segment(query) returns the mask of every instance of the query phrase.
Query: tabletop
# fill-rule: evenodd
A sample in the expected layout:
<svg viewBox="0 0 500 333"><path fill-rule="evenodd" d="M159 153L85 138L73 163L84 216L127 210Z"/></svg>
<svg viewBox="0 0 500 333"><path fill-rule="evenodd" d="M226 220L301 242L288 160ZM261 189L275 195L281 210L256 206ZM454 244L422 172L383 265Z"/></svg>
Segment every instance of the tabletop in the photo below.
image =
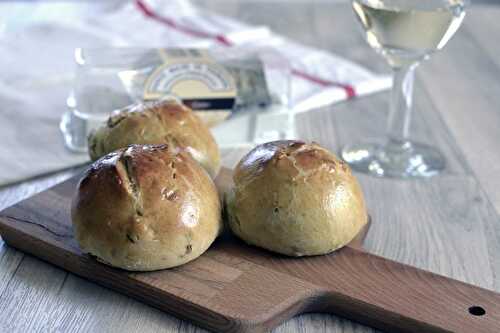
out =
<svg viewBox="0 0 500 333"><path fill-rule="evenodd" d="M427 180L388 180L357 174L363 188L373 223L365 243L366 251L492 290L500 291L500 93L500 48L496 32L500 32L500 6L474 5L468 11L464 24L447 46L418 69L415 91L415 107L412 123L412 138L439 148L447 158L447 172ZM0 239L0 327L9 328L9 332L53 331L72 332L205 332L199 328L132 299L94 284L7 246ZM348 3L335 1L279 2L234 1L196 1L202 5L253 24L268 25L275 31L305 44L328 50L351 59L379 72L389 72L383 60L374 54L363 39ZM389 93L385 92L297 115L297 134L302 139L316 141L336 152L344 144L365 138L384 135ZM275 332L370 332L374 330L335 316L322 314L305 314L287 321L277 328ZM4 208L78 173L81 169L71 169L0 189L0 208ZM224 163L231 166L242 151L223 151Z"/></svg>

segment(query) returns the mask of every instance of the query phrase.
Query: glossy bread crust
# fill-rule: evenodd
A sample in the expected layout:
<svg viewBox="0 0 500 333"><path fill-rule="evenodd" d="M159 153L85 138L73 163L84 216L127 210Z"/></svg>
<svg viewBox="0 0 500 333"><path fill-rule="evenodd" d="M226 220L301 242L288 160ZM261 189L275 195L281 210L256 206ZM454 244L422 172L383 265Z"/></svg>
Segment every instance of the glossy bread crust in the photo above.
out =
<svg viewBox="0 0 500 333"><path fill-rule="evenodd" d="M218 173L220 162L220 154L216 143L209 129L191 109L173 100L169 100L141 105L137 105L129 109L120 111L112 115L105 124L90 134L88 142L90 158L94 161L110 152L127 146L131 144L167 144L187 150L207 171L213 178Z"/></svg>
<svg viewBox="0 0 500 333"><path fill-rule="evenodd" d="M113 266L135 271L145 271L162 269L177 266L195 259L207 249L221 231L222 227L219 198L215 185L206 172L188 153L167 145L147 146L134 145L109 154L95 162L81 180L72 204L72 219L77 240L83 252L96 256L101 261Z"/></svg>
<svg viewBox="0 0 500 333"><path fill-rule="evenodd" d="M346 163L336 158L332 153L315 143L309 144L298 141L275 141L258 146L246 155L238 164L233 175L234 189L226 196L230 227L234 233L248 243L290 256L318 255L331 252L349 243L367 222L367 215L363 195L359 184Z"/></svg>

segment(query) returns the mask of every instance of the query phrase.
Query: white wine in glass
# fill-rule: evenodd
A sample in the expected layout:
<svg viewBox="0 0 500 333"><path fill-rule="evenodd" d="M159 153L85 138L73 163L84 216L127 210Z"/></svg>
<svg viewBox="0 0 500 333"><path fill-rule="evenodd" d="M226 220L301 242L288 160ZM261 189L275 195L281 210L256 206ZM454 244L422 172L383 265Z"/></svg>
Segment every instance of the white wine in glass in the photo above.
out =
<svg viewBox="0 0 500 333"><path fill-rule="evenodd" d="M342 157L356 170L382 177L428 177L438 173L445 168L445 159L439 152L430 146L413 142L408 139L412 100L414 72L420 62L444 47L462 23L465 13L466 0L352 0L354 11L365 32L365 37L370 46L384 57L393 70L394 76L386 139L372 142L352 144L345 146L342 151Z"/></svg>

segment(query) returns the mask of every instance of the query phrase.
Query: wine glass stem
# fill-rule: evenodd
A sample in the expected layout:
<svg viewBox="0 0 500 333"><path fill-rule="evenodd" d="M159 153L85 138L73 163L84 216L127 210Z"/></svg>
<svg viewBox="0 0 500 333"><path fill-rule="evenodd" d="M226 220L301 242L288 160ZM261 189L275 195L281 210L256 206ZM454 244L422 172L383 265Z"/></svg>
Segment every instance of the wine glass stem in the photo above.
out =
<svg viewBox="0 0 500 333"><path fill-rule="evenodd" d="M394 147L407 148L411 147L408 138L412 107L413 91L414 73L415 69L418 65L418 62L411 65L393 68L393 86L391 94L390 107L390 111L388 119L387 132L388 140L387 144Z"/></svg>

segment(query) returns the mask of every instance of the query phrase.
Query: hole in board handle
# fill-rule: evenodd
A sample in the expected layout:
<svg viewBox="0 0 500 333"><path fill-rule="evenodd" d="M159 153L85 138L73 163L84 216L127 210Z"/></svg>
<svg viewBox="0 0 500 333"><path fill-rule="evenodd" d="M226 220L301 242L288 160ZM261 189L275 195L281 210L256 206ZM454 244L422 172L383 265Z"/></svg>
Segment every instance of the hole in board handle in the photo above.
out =
<svg viewBox="0 0 500 333"><path fill-rule="evenodd" d="M486 314L486 312L484 308L480 306L470 306L468 310L471 315L478 316L482 316Z"/></svg>

